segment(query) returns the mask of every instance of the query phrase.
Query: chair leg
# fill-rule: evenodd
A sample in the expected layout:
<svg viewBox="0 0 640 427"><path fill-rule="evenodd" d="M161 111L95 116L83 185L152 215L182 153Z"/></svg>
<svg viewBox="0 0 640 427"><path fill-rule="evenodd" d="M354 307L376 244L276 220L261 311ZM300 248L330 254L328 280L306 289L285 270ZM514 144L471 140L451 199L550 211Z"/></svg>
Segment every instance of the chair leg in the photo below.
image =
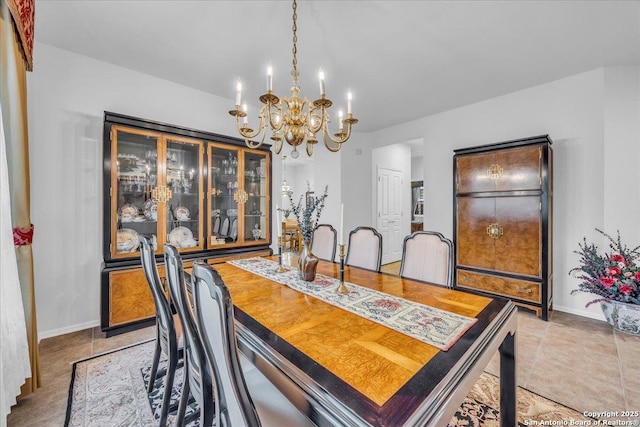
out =
<svg viewBox="0 0 640 427"><path fill-rule="evenodd" d="M169 355L167 371L165 378L164 387L164 392L159 425L160 427L164 427L166 426L173 386L176 368L177 366L177 355L173 354L174 355Z"/></svg>
<svg viewBox="0 0 640 427"><path fill-rule="evenodd" d="M147 392L150 393L152 392L154 387L156 378L159 361L162 350L161 349L159 340L157 337L156 343L152 366L150 373L150 377Z"/></svg>
<svg viewBox="0 0 640 427"><path fill-rule="evenodd" d="M214 400L210 397L206 397L203 399L202 406L204 406L200 408L200 421L199 426L212 426L214 418L215 412L215 404Z"/></svg>
<svg viewBox="0 0 640 427"><path fill-rule="evenodd" d="M180 400L176 417L175 422L175 426L180 427L184 424L184 420L186 411L188 404L190 392L190 388L188 375L187 362L186 357L184 360L184 366L183 373L184 371L183 380L183 385Z"/></svg>

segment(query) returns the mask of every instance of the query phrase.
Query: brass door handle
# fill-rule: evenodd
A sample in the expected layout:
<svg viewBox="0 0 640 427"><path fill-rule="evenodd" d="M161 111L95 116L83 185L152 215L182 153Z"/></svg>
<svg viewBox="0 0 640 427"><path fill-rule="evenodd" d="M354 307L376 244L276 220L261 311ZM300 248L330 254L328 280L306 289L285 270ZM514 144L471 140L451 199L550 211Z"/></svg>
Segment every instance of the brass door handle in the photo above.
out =
<svg viewBox="0 0 640 427"><path fill-rule="evenodd" d="M239 204L245 204L248 199L248 193L244 190L239 190L235 192L233 199Z"/></svg>
<svg viewBox="0 0 640 427"><path fill-rule="evenodd" d="M503 168L498 164L492 164L487 170L487 175L490 179L497 180L501 178L503 174Z"/></svg>
<svg viewBox="0 0 640 427"><path fill-rule="evenodd" d="M527 289L519 287L516 286L515 290L518 292L525 293L529 294L533 292L532 291L531 289Z"/></svg>
<svg viewBox="0 0 640 427"><path fill-rule="evenodd" d="M500 224L496 223L492 223L494 224L490 224L487 228L486 231L490 238L497 239L499 239L503 234L503 228Z"/></svg>
<svg viewBox="0 0 640 427"><path fill-rule="evenodd" d="M170 200L172 196L172 192L168 187L164 186L157 186L152 189L152 198L157 200L158 202L165 203Z"/></svg>

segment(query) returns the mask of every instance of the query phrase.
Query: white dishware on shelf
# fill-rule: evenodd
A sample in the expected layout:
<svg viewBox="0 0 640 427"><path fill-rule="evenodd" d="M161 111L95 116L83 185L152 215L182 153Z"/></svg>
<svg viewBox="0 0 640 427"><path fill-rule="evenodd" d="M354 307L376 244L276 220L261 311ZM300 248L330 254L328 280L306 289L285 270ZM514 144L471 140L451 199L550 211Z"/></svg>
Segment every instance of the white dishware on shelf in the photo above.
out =
<svg viewBox="0 0 640 427"><path fill-rule="evenodd" d="M117 230L117 253L124 253L133 252L138 249L139 243L139 234L135 230L125 228Z"/></svg>

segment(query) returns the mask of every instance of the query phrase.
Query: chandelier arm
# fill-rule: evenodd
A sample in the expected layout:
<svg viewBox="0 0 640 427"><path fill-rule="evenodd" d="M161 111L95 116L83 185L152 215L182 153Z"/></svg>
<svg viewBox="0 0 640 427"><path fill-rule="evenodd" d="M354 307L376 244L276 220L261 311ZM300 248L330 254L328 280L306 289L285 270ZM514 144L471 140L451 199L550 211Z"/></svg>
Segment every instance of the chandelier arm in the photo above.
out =
<svg viewBox="0 0 640 427"><path fill-rule="evenodd" d="M324 128L322 132L323 137L323 141L325 146L329 151L334 152L338 152L341 148L342 147L342 143L338 141L333 140L333 139Z"/></svg>
<svg viewBox="0 0 640 427"><path fill-rule="evenodd" d="M314 134L321 130L324 122L323 117L323 112L324 108L320 108L316 107L313 103L310 103L309 106L307 122L307 127L310 132ZM317 124L316 127L312 125L314 121L313 118ZM321 109L320 114L316 113L317 109Z"/></svg>
<svg viewBox="0 0 640 427"><path fill-rule="evenodd" d="M341 135L336 139L335 140L327 130L323 129L323 137L325 141L325 146L326 144L327 138L333 142L333 143L340 144L340 145L347 141L350 137L351 131L351 124L347 122L346 125L346 132L341 132L337 135ZM328 145L327 148L329 148Z"/></svg>
<svg viewBox="0 0 640 427"><path fill-rule="evenodd" d="M262 140L261 138L260 142L254 142L250 140L247 138L245 138L245 143L247 146L248 147L253 149L258 148L263 145L265 138L266 134L266 130L262 135Z"/></svg>
<svg viewBox="0 0 640 427"><path fill-rule="evenodd" d="M268 110L269 124L271 128L274 132L280 131L283 127L285 121L282 104L282 101L279 101L278 104L274 104L275 111L271 112L271 105L268 106ZM280 120L277 122L274 121L274 114L280 116Z"/></svg>
<svg viewBox="0 0 640 427"><path fill-rule="evenodd" d="M283 146L283 142L282 139L278 139L280 140L276 140L274 144L274 150L276 154L280 154L281 151Z"/></svg>
<svg viewBox="0 0 640 427"><path fill-rule="evenodd" d="M244 125L240 128L240 121L237 117L237 123L238 129L241 135L246 139L250 139L254 138L260 134L266 125L265 117L264 112L265 106L263 106L260 111L259 119L260 117L260 123L256 131L251 131L253 130L247 126L249 125Z"/></svg>

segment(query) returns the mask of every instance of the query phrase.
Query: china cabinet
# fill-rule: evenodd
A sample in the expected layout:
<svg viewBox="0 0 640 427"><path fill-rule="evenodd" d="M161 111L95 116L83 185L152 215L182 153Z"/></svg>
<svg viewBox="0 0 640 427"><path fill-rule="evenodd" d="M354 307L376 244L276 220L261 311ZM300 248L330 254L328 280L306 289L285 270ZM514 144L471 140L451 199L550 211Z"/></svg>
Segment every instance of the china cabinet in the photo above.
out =
<svg viewBox="0 0 640 427"><path fill-rule="evenodd" d="M477 147L455 150L454 163L454 227L456 287L479 293L510 298L517 304L533 310L546 321L552 307L552 204L552 157L551 140L545 135Z"/></svg>
<svg viewBox="0 0 640 427"><path fill-rule="evenodd" d="M139 237L142 233L152 239L158 264L162 265L162 246L166 243L176 246L187 263L194 259L205 259L212 263L239 257L270 254L270 192L271 154L268 146L261 149L247 149L243 140L122 115L105 112L104 131L104 226L101 318L102 331L112 334L143 326L154 322L154 305L140 265Z"/></svg>

